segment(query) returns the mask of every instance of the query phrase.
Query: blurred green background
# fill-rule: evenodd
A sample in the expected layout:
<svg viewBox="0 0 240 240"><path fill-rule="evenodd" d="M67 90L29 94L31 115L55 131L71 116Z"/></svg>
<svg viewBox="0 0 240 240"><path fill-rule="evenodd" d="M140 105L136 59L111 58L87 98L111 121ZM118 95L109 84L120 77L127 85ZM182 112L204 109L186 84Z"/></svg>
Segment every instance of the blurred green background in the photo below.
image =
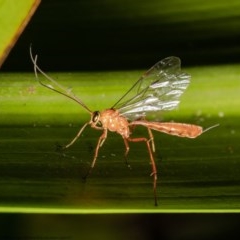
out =
<svg viewBox="0 0 240 240"><path fill-rule="evenodd" d="M240 2L236 0L192 0L140 0L136 1L118 0L68 0L52 0L50 1L42 1L36 13L17 43L4 65L2 70L21 71L32 69L29 59L29 46L31 42L35 50L41 55L40 64L46 66L48 70L64 71L69 70L89 70L147 68L162 58L172 55L177 55L184 61L184 65L198 65L239 62L240 58Z"/></svg>

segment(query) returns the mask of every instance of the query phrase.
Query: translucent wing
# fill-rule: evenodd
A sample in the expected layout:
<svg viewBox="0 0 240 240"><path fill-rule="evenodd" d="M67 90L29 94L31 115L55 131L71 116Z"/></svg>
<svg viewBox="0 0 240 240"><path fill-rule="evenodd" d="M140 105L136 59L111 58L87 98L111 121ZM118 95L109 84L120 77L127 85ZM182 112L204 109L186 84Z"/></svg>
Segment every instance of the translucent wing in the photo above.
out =
<svg viewBox="0 0 240 240"><path fill-rule="evenodd" d="M176 57L168 57L158 62L143 75L130 89L112 108L118 109L120 114L123 115L129 119L132 120L143 117L148 113L151 112L166 110L171 110L177 107L179 103L179 98L185 90L189 84L190 80L190 76L186 73L181 72L181 60Z"/></svg>

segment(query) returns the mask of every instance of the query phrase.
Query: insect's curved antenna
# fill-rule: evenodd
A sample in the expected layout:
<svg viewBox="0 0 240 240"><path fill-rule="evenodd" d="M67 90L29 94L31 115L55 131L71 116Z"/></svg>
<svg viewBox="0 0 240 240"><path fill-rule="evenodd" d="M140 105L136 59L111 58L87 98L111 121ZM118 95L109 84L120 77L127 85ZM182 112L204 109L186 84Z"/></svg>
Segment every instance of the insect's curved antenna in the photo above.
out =
<svg viewBox="0 0 240 240"><path fill-rule="evenodd" d="M66 89L49 76L44 72L40 68L37 64L37 58L38 56L33 57L31 45L30 48L30 56L32 61L34 65L34 68L35 76L38 82L43 86L50 89L67 97L73 100L78 103L86 110L90 113L92 114L92 111L78 98L72 93L68 90ZM38 76L38 72L39 72L54 85L54 86L50 84L46 84L41 81ZM54 88L55 85L58 89Z"/></svg>

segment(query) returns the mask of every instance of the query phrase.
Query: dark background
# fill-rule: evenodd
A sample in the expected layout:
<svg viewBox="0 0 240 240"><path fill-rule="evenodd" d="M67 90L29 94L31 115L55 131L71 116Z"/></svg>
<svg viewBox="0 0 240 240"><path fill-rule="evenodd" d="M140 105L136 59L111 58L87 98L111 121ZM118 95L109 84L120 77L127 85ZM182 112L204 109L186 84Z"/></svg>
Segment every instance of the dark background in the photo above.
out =
<svg viewBox="0 0 240 240"><path fill-rule="evenodd" d="M83 239L90 240L120 240L124 239L129 240L160 240L164 239L175 240L198 240L202 239L206 240L221 239L237 239L239 231L235 231L239 228L239 216L232 214L192 214L187 214L108 214L77 215L31 214L20 214L4 215L0 216L1 231L0 236L0 240L79 240ZM11 229L16 231L8 231Z"/></svg>
<svg viewBox="0 0 240 240"><path fill-rule="evenodd" d="M184 65L201 65L240 62L240 3L236 0L223 1L187 0L141 0L135 1L117 0L113 1L107 0L43 0L34 16L10 54L2 68L3 71L28 71L33 69L29 57L29 47L32 42L34 52L39 54L39 63L44 69L58 71L104 70L121 69L147 68L166 56L176 55L183 59Z"/></svg>

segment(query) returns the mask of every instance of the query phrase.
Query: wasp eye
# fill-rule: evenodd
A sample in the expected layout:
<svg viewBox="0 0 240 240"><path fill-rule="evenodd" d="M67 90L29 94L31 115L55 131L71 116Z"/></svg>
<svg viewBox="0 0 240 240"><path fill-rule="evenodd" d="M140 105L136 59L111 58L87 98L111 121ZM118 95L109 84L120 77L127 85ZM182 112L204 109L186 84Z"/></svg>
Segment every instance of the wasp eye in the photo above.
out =
<svg viewBox="0 0 240 240"><path fill-rule="evenodd" d="M92 120L94 123L98 121L100 116L100 113L101 112L97 111L93 113Z"/></svg>

